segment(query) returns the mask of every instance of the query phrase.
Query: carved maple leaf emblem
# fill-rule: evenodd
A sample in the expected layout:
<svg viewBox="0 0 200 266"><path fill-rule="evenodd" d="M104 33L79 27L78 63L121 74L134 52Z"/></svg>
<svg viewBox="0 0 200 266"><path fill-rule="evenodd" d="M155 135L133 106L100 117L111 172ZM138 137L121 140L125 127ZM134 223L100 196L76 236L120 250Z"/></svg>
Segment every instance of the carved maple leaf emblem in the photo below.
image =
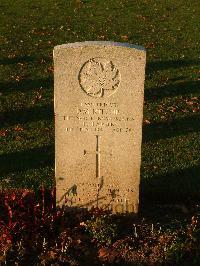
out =
<svg viewBox="0 0 200 266"><path fill-rule="evenodd" d="M80 74L79 79L81 86L88 95L95 97L100 97L109 96L113 94L116 90L120 82L120 75L119 71L114 64L110 61L100 58L93 58L85 63L82 68Z"/></svg>

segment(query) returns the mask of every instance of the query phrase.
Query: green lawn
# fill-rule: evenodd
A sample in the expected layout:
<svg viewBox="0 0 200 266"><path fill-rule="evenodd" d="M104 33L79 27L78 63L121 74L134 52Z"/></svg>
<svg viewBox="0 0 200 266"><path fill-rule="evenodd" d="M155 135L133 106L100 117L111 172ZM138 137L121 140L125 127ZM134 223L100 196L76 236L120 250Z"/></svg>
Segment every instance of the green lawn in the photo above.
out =
<svg viewBox="0 0 200 266"><path fill-rule="evenodd" d="M147 51L147 65L146 74L141 176L141 194L144 201L152 200L159 203L198 202L200 198L200 177L199 156L200 138L199 133L200 125L199 112L200 114L199 61L200 52L199 45L200 6L198 0L165 0L85 0L81 1L69 0L9 0L5 1L0 0L1 25L0 36L1 47L0 62L0 112L1 125L0 134L0 181L1 187L37 188L42 184L48 187L54 185L54 136L53 101L53 59L52 52L55 45L71 42L90 40L109 40L143 45Z"/></svg>

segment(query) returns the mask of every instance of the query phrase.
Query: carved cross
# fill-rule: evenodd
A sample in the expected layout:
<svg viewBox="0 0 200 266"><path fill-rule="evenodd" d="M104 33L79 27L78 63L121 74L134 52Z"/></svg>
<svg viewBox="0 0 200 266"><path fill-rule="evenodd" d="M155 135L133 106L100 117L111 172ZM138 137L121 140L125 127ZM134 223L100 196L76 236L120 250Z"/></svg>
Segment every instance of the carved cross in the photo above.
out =
<svg viewBox="0 0 200 266"><path fill-rule="evenodd" d="M96 151L92 152L84 150L84 155L89 154L96 154L96 178L99 178L100 180L101 176L100 172L101 168L100 164L101 160L101 154L107 154L111 156L112 156L112 153L108 153L103 151L101 151L100 146L100 142L101 136L97 135L96 136Z"/></svg>

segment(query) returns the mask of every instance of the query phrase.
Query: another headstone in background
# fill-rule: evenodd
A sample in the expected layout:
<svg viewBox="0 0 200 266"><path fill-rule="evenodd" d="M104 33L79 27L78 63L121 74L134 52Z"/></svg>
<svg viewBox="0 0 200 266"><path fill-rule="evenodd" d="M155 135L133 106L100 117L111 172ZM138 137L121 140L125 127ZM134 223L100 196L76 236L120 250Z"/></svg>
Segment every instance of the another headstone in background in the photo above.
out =
<svg viewBox="0 0 200 266"><path fill-rule="evenodd" d="M113 213L120 213L129 212L138 213L140 174L142 130L144 87L146 53L144 48L130 44L107 42L84 42L82 43L73 43L56 46L54 50L55 104L56 174L57 204L87 208L96 207L111 209Z"/></svg>

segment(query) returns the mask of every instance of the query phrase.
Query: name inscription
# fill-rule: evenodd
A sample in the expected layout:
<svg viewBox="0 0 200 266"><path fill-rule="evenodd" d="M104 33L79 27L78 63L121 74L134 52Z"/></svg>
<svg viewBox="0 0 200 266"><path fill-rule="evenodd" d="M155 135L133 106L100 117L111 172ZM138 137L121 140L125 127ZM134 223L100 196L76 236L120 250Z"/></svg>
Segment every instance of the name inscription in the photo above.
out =
<svg viewBox="0 0 200 266"><path fill-rule="evenodd" d="M132 132L133 130L134 117L130 115L131 116L124 115L120 108L118 103L104 102L95 102L97 103L89 102L82 102L79 106L75 106L70 114L63 115L62 118L65 124L65 131L68 133L76 131L85 132L99 132L110 131L114 133L121 133L119 132L125 133Z"/></svg>

